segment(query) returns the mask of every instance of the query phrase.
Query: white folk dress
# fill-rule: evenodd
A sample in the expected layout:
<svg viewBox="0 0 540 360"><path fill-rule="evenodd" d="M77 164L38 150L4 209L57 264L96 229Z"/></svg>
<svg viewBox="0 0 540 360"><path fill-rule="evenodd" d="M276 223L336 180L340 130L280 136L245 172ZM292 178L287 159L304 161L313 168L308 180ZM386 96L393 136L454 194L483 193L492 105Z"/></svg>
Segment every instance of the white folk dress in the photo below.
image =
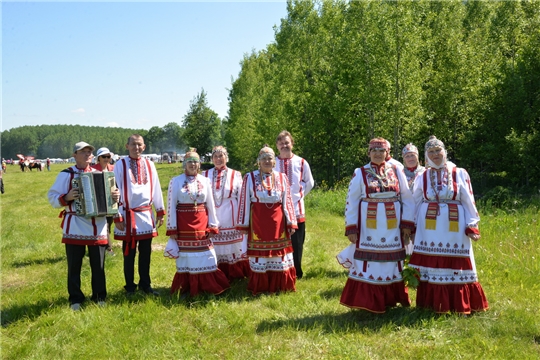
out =
<svg viewBox="0 0 540 360"><path fill-rule="evenodd" d="M230 280L241 278L249 277L250 272L249 263L247 255L247 237L239 230L235 228L238 211L238 198L242 185L242 178L240 172L226 167L220 169L214 168L204 171L203 175L209 179L211 183L212 195L216 211L216 215L219 222L219 233L213 236L212 240L217 257L218 266Z"/></svg>
<svg viewBox="0 0 540 360"><path fill-rule="evenodd" d="M168 190L167 211L167 235L170 236L163 255L176 260L176 271L171 288L171 292L189 293L193 297L202 292L219 294L229 288L229 281L223 272L218 269L217 258L210 236L211 232L216 235L219 224L216 214L210 180L202 175L190 176L183 174L171 179Z"/></svg>
<svg viewBox="0 0 540 360"><path fill-rule="evenodd" d="M237 228L248 232L248 254L251 272L248 288L254 295L263 292L273 293L283 291L295 291L296 273L293 260L293 250L290 238L290 230L298 228L294 208L286 175L275 171L268 174L256 170L245 175L240 195Z"/></svg>
<svg viewBox="0 0 540 360"><path fill-rule="evenodd" d="M396 306L398 302L404 306L410 306L410 301L401 274L405 257L404 243L401 237L400 229L404 227L414 229L414 202L404 174L394 166L383 162L380 166L372 163L356 169L349 185L345 215L346 223L346 235L357 234L358 238L356 244L351 244L337 256L338 262L350 271L339 303L351 308L367 310L376 313L384 313L387 306Z"/></svg>
<svg viewBox="0 0 540 360"><path fill-rule="evenodd" d="M425 171L425 167L421 166L418 164L416 168L410 168L404 167L403 170L407 180L408 186L412 194L414 191L414 185L415 179L419 176ZM411 240L408 245L405 246L407 256L408 255L412 255L414 244L415 235L413 233L411 236Z"/></svg>
<svg viewBox="0 0 540 360"><path fill-rule="evenodd" d="M488 309L488 303L482 288L478 280L471 239L466 234L473 233L480 234L477 227L480 220L475 204L474 197L469 176L465 169L458 168L451 162L440 170L429 168L415 180L413 196L417 206L417 228L413 252L409 264L420 271L420 284L417 290L417 306L430 308L439 313L454 312L468 314L474 311L482 311Z"/></svg>

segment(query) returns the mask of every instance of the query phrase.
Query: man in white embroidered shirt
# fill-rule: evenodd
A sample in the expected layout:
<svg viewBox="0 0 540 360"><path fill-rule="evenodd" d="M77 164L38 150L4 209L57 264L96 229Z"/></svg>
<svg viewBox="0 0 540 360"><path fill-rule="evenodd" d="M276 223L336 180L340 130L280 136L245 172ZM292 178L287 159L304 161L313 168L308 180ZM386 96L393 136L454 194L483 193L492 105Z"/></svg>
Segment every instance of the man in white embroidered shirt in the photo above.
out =
<svg viewBox="0 0 540 360"><path fill-rule="evenodd" d="M157 228L163 224L163 217L166 213L159 179L154 163L142 156L146 146L142 135L134 134L129 137L126 145L129 155L121 159L115 164L114 173L121 196L121 204L118 215L114 218L115 226L114 239L123 241L125 289L129 297L133 295L138 287L143 293L159 296L158 292L151 287L150 270L152 238L158 236ZM134 267L137 245L139 250L138 271L140 280L136 285L134 281ZM152 206L156 213L155 218L152 210Z"/></svg>
<svg viewBox="0 0 540 360"><path fill-rule="evenodd" d="M277 136L276 145L279 151L279 155L277 158L275 170L287 175L291 190L292 199L294 204L297 220L298 228L292 236L293 253L294 265L296 269L297 279L301 279L303 276L302 262L303 248L305 237L305 213L304 198L314 186L314 182L308 162L299 156L293 154L292 150L294 145L294 140L292 136L288 131L284 130Z"/></svg>

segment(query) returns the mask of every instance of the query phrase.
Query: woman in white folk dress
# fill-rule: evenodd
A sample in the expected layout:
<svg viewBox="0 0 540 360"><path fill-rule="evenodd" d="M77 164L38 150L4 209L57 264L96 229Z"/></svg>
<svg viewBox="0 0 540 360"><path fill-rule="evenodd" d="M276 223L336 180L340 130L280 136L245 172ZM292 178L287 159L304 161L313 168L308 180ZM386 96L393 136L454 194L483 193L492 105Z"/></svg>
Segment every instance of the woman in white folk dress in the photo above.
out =
<svg viewBox="0 0 540 360"><path fill-rule="evenodd" d="M164 252L165 256L176 260L176 271L171 288L171 293L189 294L195 296L202 292L220 294L229 288L229 282L226 276L217 266L217 257L210 237L218 233L219 223L217 219L211 187L209 179L199 174L200 164L200 158L195 149L186 153L183 164L184 174L174 177L170 182L168 192L167 233L170 237Z"/></svg>

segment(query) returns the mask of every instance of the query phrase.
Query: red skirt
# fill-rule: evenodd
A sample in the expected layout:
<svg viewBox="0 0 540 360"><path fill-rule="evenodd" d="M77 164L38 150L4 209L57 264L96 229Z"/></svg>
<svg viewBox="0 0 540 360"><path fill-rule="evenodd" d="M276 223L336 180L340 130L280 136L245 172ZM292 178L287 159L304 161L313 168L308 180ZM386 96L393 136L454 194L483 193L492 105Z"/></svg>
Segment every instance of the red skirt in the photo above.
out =
<svg viewBox="0 0 540 360"><path fill-rule="evenodd" d="M183 273L176 273L171 286L171 294L178 292L182 294L188 293L193 297L202 292L211 293L216 295L220 294L229 288L229 282L223 271L219 270L208 273L192 274L187 272Z"/></svg>
<svg viewBox="0 0 540 360"><path fill-rule="evenodd" d="M464 314L469 314L473 312L485 311L490 307L482 287L478 281L474 281L462 283L447 284L443 283L434 283L424 280L425 278L421 273L421 280L417 289L416 306L431 309L438 313L445 313L454 312ZM415 267L421 267L429 269L441 269L470 270L474 269L470 258L465 258L438 256L430 256L422 254L413 254L410 261L410 266Z"/></svg>
<svg viewBox="0 0 540 360"><path fill-rule="evenodd" d="M425 282L421 282L417 289L417 296L416 303L417 307L429 308L438 313L446 313L453 312L467 314L474 312L484 311L488 309L488 302L481 285L477 282L470 284L446 284L442 285Z"/></svg>
<svg viewBox="0 0 540 360"><path fill-rule="evenodd" d="M341 304L350 308L366 310L375 313L384 313L387 307L394 307L399 303L405 307L410 307L410 301L407 288L404 285L403 281L393 283L386 285L377 285L354 280L349 278L346 283L340 301Z"/></svg>
<svg viewBox="0 0 540 360"><path fill-rule="evenodd" d="M296 291L295 285L296 279L296 271L294 267L292 267L283 272L269 271L262 273L252 272L248 284L247 289L254 295L261 293L275 293L287 291Z"/></svg>
<svg viewBox="0 0 540 360"><path fill-rule="evenodd" d="M225 275L228 279L230 281L237 279L249 278L251 274L251 270L249 265L249 261L246 259L237 262L233 264L223 263L218 263L218 267Z"/></svg>

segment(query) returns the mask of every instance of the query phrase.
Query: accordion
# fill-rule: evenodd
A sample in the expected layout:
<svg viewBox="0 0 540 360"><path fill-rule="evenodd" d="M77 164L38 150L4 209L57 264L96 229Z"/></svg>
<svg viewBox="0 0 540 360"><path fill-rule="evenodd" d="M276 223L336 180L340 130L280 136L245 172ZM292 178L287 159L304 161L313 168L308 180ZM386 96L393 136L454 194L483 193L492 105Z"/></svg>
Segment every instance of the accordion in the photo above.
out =
<svg viewBox="0 0 540 360"><path fill-rule="evenodd" d="M72 187L79 189L79 198L74 200L74 205L77 215L87 217L111 216L117 214L118 210L118 204L113 201L111 193L116 187L115 177L113 172L86 172L80 173L79 177L72 179Z"/></svg>

